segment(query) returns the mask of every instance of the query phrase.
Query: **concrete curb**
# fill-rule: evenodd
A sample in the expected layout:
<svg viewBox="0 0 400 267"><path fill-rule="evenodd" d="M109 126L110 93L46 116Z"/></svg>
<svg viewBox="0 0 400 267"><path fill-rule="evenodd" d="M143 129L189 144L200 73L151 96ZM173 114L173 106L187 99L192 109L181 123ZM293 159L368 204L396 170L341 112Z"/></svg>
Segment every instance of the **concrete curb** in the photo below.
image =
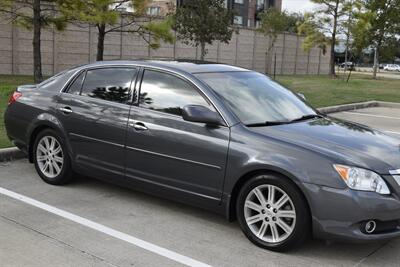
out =
<svg viewBox="0 0 400 267"><path fill-rule="evenodd" d="M16 147L10 147L12 148L8 148L0 149L0 162L10 161L18 159L25 158L26 156L26 154Z"/></svg>
<svg viewBox="0 0 400 267"><path fill-rule="evenodd" d="M354 110L365 108L373 107L377 107L400 108L400 103L389 102L377 101L368 101L366 102L355 103L340 105L327 107L319 108L318 110L322 113L326 114L340 112Z"/></svg>
<svg viewBox="0 0 400 267"><path fill-rule="evenodd" d="M367 101L369 102L365 102L348 104L334 106L319 108L318 110L323 113L327 114L332 113L346 111L359 109L372 107L376 107L378 106L378 102L376 101Z"/></svg>
<svg viewBox="0 0 400 267"><path fill-rule="evenodd" d="M395 108L399 108L400 110L400 103L390 102L376 101L378 104L378 106L382 107Z"/></svg>

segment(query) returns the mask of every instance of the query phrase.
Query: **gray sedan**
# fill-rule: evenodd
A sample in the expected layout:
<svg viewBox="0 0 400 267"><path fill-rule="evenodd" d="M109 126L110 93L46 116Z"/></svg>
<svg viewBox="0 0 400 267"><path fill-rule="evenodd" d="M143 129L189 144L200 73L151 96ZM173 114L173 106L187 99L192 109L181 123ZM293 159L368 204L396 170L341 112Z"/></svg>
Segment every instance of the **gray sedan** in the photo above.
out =
<svg viewBox="0 0 400 267"><path fill-rule="evenodd" d="M156 195L208 209L221 214L230 220L237 219L244 233L252 243L264 248L281 251L299 246L307 237L364 241L392 238L400 235L400 141L365 126L327 117L311 107L300 97L262 74L228 65L190 62L132 61L111 61L91 64L69 69L37 85L19 86L11 97L5 115L5 122L8 135L15 145L27 153L41 178L47 183L58 185L70 182L77 173L124 185Z"/></svg>

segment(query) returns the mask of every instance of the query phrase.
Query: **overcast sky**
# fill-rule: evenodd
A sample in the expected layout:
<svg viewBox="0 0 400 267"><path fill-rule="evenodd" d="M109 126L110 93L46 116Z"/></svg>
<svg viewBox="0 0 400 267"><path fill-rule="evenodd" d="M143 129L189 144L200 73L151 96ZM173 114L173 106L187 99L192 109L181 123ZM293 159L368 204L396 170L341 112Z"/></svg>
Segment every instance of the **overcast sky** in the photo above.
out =
<svg viewBox="0 0 400 267"><path fill-rule="evenodd" d="M311 11L315 5L309 0L282 0L282 7L290 12L298 12Z"/></svg>

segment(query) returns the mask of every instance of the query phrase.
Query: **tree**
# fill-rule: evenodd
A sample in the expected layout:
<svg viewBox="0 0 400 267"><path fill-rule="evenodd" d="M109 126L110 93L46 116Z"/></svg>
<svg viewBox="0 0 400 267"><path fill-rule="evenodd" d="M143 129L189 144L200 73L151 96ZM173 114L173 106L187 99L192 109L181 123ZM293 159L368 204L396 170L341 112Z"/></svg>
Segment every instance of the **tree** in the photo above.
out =
<svg viewBox="0 0 400 267"><path fill-rule="evenodd" d="M348 18L344 20L341 25L342 31L346 39L345 44L345 62L349 62L349 54L351 47L352 36L352 32L353 32L356 24L356 20L354 19L357 13L361 8L361 4L359 0L348 0L344 5L343 9L345 13L345 17L347 17ZM348 66L346 63L345 66L345 70L346 72Z"/></svg>
<svg viewBox="0 0 400 267"><path fill-rule="evenodd" d="M371 47L375 49L375 56L373 74L374 79L376 78L379 60L379 54L382 53L384 47L393 42L393 39L397 39L400 29L400 0L360 0L364 7L357 15L358 21L354 31L356 45L359 50L363 48Z"/></svg>
<svg viewBox="0 0 400 267"><path fill-rule="evenodd" d="M206 47L205 49L206 44L211 44L216 40L226 43L230 42L234 30L231 26L233 18L233 13L224 7L224 0L189 0L182 6L178 8L174 17L174 27L178 34L178 38L182 39L184 43L198 47L200 44L201 50L201 60L203 60L207 52Z"/></svg>
<svg viewBox="0 0 400 267"><path fill-rule="evenodd" d="M305 41L303 47L305 50L309 50L313 46L317 45L325 50L328 44L330 45L330 75L335 78L335 48L337 36L339 32L341 20L346 14L346 5L347 0L310 0L314 3L319 5L318 9L311 13L306 14L304 23L299 28L299 33L306 35Z"/></svg>
<svg viewBox="0 0 400 267"><path fill-rule="evenodd" d="M33 31L33 55L34 83L40 83L43 79L41 59L41 33L43 28L54 26L57 30L63 30L66 25L66 18L58 13L59 3L57 0L0 0L0 13L7 16L11 21L17 25Z"/></svg>
<svg viewBox="0 0 400 267"><path fill-rule="evenodd" d="M380 50L379 57L380 62L395 63L395 59L400 57L400 39L399 39L395 37L391 37L386 40L382 45Z"/></svg>
<svg viewBox="0 0 400 267"><path fill-rule="evenodd" d="M297 33L298 29L298 25L305 19L301 14L297 13L290 14L285 11L281 11L273 7L266 10L260 15L261 21L261 25L259 31L261 32L271 40L267 48L267 53L268 55L275 43L279 33L286 32Z"/></svg>
<svg viewBox="0 0 400 267"><path fill-rule="evenodd" d="M147 6L149 0L63 0L61 6L61 12L68 18L74 21L87 23L92 26L96 27L98 34L97 53L96 60L101 61L104 57L104 43L107 34L113 32L121 32L134 33L138 34L148 43L150 47L155 49L159 47L161 40L172 43L174 38L171 32L171 19L166 19L160 22L150 22L144 23L143 20ZM122 9L126 7L132 10L132 12L123 12ZM151 41L146 37L151 36Z"/></svg>

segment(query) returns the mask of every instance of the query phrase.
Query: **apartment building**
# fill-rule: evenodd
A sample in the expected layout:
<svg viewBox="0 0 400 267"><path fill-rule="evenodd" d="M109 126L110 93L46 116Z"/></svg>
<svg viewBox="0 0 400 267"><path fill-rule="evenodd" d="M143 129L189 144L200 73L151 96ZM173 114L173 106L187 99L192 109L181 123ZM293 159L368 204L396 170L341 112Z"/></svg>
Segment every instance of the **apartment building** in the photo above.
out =
<svg viewBox="0 0 400 267"><path fill-rule="evenodd" d="M234 14L234 19L233 23L238 26L247 27L253 28L258 26L260 22L259 14L266 9L271 8L269 7L274 7L280 10L282 9L282 0L225 0L225 5L227 9L233 10ZM192 1L190 0L177 0L177 6L184 4L185 1Z"/></svg>
<svg viewBox="0 0 400 267"><path fill-rule="evenodd" d="M170 12L171 12L175 9L177 2L176 0L153 0L149 1L146 13L150 16L165 16Z"/></svg>

